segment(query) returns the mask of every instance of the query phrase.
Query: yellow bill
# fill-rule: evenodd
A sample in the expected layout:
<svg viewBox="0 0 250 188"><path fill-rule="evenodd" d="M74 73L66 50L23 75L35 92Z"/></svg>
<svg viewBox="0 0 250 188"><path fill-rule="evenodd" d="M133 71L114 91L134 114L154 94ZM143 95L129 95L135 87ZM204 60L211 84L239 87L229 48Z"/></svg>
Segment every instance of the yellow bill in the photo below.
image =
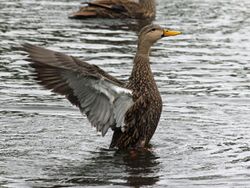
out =
<svg viewBox="0 0 250 188"><path fill-rule="evenodd" d="M166 37L173 36L181 34L181 32L179 31L170 30L164 29L163 32L163 36Z"/></svg>

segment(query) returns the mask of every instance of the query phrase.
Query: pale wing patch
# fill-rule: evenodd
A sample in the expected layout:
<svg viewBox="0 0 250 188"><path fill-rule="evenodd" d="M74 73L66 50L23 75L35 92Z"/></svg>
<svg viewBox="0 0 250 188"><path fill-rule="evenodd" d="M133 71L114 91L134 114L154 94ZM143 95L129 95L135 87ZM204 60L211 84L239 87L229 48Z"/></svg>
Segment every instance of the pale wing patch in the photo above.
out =
<svg viewBox="0 0 250 188"><path fill-rule="evenodd" d="M99 80L94 78L77 76L71 72L65 71L62 76L66 79L69 85L73 90L74 93L77 97L80 103L79 107L82 112L87 115L87 117L93 126L96 127L96 131L102 132L103 137L106 134L109 128L120 127L124 131L124 121L125 115L127 111L133 104L132 96L132 92L128 89L117 86L103 79Z"/></svg>
<svg viewBox="0 0 250 188"><path fill-rule="evenodd" d="M125 115L127 111L134 103L132 99L129 95L124 95L118 98L117 99L114 104L114 113L117 124L116 126L119 127L121 127L122 132L124 132L126 127L125 128L124 118L125 120Z"/></svg>

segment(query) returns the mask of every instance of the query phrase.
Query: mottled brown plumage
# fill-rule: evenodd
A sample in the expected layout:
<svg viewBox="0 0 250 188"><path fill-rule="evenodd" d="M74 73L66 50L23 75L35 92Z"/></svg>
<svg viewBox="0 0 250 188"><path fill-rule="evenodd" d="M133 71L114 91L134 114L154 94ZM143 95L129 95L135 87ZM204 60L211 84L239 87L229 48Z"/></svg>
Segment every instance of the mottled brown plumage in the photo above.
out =
<svg viewBox="0 0 250 188"><path fill-rule="evenodd" d="M155 0L137 0L139 1L131 0L95 0L91 2L82 3L86 6L81 7L80 10L79 10L71 15L70 18L95 18L93 17L102 18L124 18L145 19L152 19L154 18L156 13L156 9Z"/></svg>
<svg viewBox="0 0 250 188"><path fill-rule="evenodd" d="M28 59L34 69L34 76L38 83L58 94L64 95L71 103L79 107L80 111L85 114L93 126L104 136L110 127L114 132L110 147L122 149L143 147L147 146L155 131L161 114L162 106L162 100L151 70L149 60L149 55L150 47L158 40L163 37L180 34L180 32L165 30L156 25L150 25L143 28L139 35L137 52L135 58L132 72L128 82L123 82L110 75L95 65L91 65L74 57L65 55L61 53L39 47L29 44L24 44L24 50L30 54Z"/></svg>

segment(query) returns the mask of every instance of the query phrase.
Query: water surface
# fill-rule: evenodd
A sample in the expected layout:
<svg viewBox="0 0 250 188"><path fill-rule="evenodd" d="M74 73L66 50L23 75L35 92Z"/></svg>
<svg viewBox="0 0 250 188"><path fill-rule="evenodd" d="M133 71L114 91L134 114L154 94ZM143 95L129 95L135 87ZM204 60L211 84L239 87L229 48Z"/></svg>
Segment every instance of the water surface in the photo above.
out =
<svg viewBox="0 0 250 188"><path fill-rule="evenodd" d="M75 56L97 65L121 79L127 79L130 73L135 52L138 26L134 20L73 20L67 19L68 14L77 9L80 1L54 0L12 0L6 1L0 0L0 139L0 187L90 187L94 186L107 187L186 187L249 187L250 183L250 37L250 0L178 0L172 1L158 0L156 23L166 27L182 31L183 35L161 40L154 47L151 54L152 68L163 98L164 106L159 126L152 140L151 151L134 154L107 150L111 139L111 132L104 138L96 134L85 117L63 97L52 93L37 85L30 75L30 69L25 60L26 55L17 48L21 43L28 42L39 45Z"/></svg>

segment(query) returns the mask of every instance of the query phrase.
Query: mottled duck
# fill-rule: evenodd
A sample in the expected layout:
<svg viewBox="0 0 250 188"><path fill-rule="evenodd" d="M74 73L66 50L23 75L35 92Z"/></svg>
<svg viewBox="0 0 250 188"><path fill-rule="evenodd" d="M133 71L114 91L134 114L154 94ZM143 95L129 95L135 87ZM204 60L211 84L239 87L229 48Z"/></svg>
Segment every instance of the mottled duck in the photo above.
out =
<svg viewBox="0 0 250 188"><path fill-rule="evenodd" d="M89 64L77 58L30 44L24 44L23 48L29 55L27 59L34 71L34 77L42 86L66 97L72 104L77 106L83 114L85 114L92 125L104 136L110 127L113 131L113 137L110 146L112 148L126 149L131 148L146 148L155 131L162 111L162 100L151 70L149 60L149 53L152 45L161 38L180 34L181 32L164 29L157 25L148 25L143 28L139 34L137 50L133 63L133 68L130 76L128 82L124 82L117 79L106 72L102 69L95 65Z"/></svg>
<svg viewBox="0 0 250 188"><path fill-rule="evenodd" d="M156 9L155 0L137 0L139 1L131 0L95 0L91 2L84 2L85 6L81 7L78 11L69 16L71 18L95 18L93 17L102 18L124 18L145 19L152 19L154 18L156 13Z"/></svg>

